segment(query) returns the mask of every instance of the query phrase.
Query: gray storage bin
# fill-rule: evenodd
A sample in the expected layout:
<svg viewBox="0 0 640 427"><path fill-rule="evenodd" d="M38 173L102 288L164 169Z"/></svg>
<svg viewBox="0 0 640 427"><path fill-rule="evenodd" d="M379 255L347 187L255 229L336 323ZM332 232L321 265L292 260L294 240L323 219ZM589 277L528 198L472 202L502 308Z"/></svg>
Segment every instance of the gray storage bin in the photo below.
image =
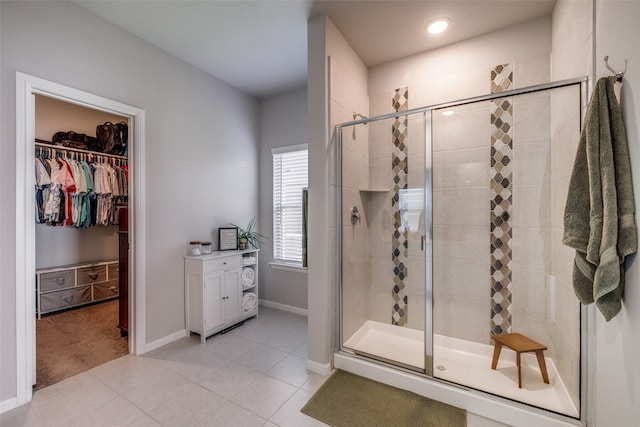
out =
<svg viewBox="0 0 640 427"><path fill-rule="evenodd" d="M93 300L96 301L109 298L117 297L119 294L119 289L118 280L112 280L107 282L99 284L93 285Z"/></svg>
<svg viewBox="0 0 640 427"><path fill-rule="evenodd" d="M41 292L51 291L56 290L74 287L75 283L75 270L62 270L54 272L44 273L40 275L40 280L39 284Z"/></svg>
<svg viewBox="0 0 640 427"><path fill-rule="evenodd" d="M80 287L41 294L41 302L40 313L44 313L90 302L92 297L91 286Z"/></svg>
<svg viewBox="0 0 640 427"><path fill-rule="evenodd" d="M119 265L120 264L116 263L114 264L110 264L107 266L108 272L107 279L110 280L118 279L119 277Z"/></svg>
<svg viewBox="0 0 640 427"><path fill-rule="evenodd" d="M107 281L106 272L106 265L101 265L99 266L86 267L78 269L78 285Z"/></svg>

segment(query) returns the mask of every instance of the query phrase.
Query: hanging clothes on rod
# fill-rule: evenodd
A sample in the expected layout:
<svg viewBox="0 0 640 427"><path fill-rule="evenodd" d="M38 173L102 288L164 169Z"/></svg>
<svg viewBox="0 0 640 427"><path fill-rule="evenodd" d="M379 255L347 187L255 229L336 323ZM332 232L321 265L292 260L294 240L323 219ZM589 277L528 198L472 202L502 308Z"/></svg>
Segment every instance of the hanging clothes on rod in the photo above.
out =
<svg viewBox="0 0 640 427"><path fill-rule="evenodd" d="M128 173L127 160L119 156L99 155L56 147L47 147L37 144L35 161L36 181L36 222L53 226L69 226L82 229L97 225L117 225L116 205L127 204L128 194Z"/></svg>

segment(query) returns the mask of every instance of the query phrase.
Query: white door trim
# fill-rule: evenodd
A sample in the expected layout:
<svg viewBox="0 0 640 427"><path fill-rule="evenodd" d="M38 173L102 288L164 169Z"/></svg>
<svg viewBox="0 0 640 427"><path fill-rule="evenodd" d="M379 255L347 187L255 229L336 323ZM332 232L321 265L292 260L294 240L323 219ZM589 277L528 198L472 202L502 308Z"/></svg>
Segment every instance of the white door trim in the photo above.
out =
<svg viewBox="0 0 640 427"><path fill-rule="evenodd" d="M144 197L145 177L144 161L145 157L145 114L144 110L29 75L17 72L16 77L16 234L15 238L16 260L16 361L17 380L16 403L19 406L32 400L32 386L35 381L35 224L34 218L35 204L34 198L35 178L33 158L35 154L34 142L35 134L35 95L41 95L94 109L125 116L130 119L129 135L133 142L129 148L129 203L130 207L129 236L130 249L129 254L129 287L129 351L133 354L142 354L145 350L145 246L144 233L145 201Z"/></svg>

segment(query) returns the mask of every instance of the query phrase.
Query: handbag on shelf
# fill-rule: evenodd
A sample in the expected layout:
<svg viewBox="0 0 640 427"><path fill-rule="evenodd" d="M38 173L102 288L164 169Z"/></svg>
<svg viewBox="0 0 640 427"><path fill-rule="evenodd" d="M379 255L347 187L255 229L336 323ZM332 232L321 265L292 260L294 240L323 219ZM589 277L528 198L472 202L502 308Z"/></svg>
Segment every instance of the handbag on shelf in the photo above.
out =
<svg viewBox="0 0 640 427"><path fill-rule="evenodd" d="M52 138L52 141L54 145L62 146L72 148L90 150L95 150L98 144L98 140L96 138L83 134L77 133L72 131L64 132L60 131L55 133Z"/></svg>
<svg viewBox="0 0 640 427"><path fill-rule="evenodd" d="M99 147L99 151L109 154L119 155L121 156L126 155L127 151L128 131L128 125L124 122L114 124L108 121L103 124L98 125L96 129L96 134Z"/></svg>
<svg viewBox="0 0 640 427"><path fill-rule="evenodd" d="M114 148L112 153L121 156L127 156L128 140L128 125L123 121L116 124L117 128L116 135L116 144Z"/></svg>

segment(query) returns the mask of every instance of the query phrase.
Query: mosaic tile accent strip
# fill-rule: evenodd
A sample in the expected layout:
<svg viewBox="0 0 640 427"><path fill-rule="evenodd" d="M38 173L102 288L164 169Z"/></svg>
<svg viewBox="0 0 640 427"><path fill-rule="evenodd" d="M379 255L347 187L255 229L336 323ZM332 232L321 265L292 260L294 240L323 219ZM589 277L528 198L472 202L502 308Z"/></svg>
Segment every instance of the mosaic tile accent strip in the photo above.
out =
<svg viewBox="0 0 640 427"><path fill-rule="evenodd" d="M408 232L401 229L402 224L399 206L399 199L400 189L407 189L408 163L407 148L406 144L408 117L395 117L392 126L392 140L393 144L392 155L392 169L393 185L392 206L394 229L392 237L392 258L394 266L393 274L394 284L392 291L393 304L392 311L392 325L406 326L408 319L408 297L405 282L408 273L407 268L408 246ZM392 101L393 108L395 112L408 110L408 88L395 89Z"/></svg>
<svg viewBox="0 0 640 427"><path fill-rule="evenodd" d="M491 167L492 175L490 183L491 200L490 205L490 236L491 264L490 268L491 280L491 334L511 333L512 323L511 306L512 300L511 286L512 274L510 266L512 258L511 242L512 236L511 218L512 214L512 191L513 185L512 160L513 140L512 142L513 110L512 104L509 99L503 98L491 102L490 107L492 132L491 137Z"/></svg>
<svg viewBox="0 0 640 427"><path fill-rule="evenodd" d="M491 71L491 93L497 93L506 90L510 89L513 82L513 68L511 64L502 64L494 67Z"/></svg>

